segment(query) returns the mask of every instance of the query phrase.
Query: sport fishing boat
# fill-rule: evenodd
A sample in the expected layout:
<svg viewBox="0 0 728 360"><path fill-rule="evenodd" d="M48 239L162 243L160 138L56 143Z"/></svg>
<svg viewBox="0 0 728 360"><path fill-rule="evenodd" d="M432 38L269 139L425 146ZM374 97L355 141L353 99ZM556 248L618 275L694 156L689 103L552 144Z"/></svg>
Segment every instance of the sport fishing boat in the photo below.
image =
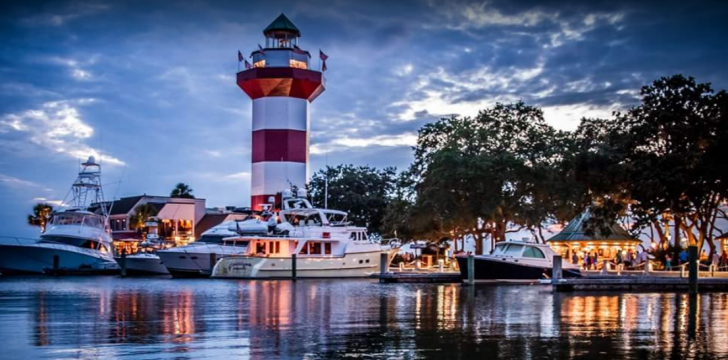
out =
<svg viewBox="0 0 728 360"><path fill-rule="evenodd" d="M0 238L0 271L4 273L42 273L50 271L77 274L116 273L119 268L113 257L112 239L108 226L108 212L104 201L100 175L100 166L93 156L81 164L82 168L69 193L73 198L63 204L69 204L61 212L54 212L46 230L38 239Z"/></svg>
<svg viewBox="0 0 728 360"><path fill-rule="evenodd" d="M221 258L212 270L212 278L291 278L293 269L293 255L296 254L296 276L303 278L340 278L367 277L379 271L381 255L385 251L379 244L369 240L365 228L349 226L346 212L334 210L314 208L306 199L296 198L286 199L285 191L281 211L276 215L275 222L269 221L268 233L254 236L242 236L226 239L228 241L241 241L249 244L242 254Z"/></svg>
<svg viewBox="0 0 728 360"><path fill-rule="evenodd" d="M226 221L202 233L199 239L185 246L156 251L156 254L170 274L175 277L209 277L215 261L221 257L240 254L244 252L248 244L248 241L224 241L224 239L234 237L248 231L253 234L267 228L267 222L254 218L241 221Z"/></svg>
<svg viewBox="0 0 728 360"><path fill-rule="evenodd" d="M551 277L552 273L554 253L548 245L516 241L499 242L489 255L474 255L474 280L502 280L535 281ZM578 266L562 260L562 270L564 278L581 276ZM468 255L456 255L462 279L468 279Z"/></svg>

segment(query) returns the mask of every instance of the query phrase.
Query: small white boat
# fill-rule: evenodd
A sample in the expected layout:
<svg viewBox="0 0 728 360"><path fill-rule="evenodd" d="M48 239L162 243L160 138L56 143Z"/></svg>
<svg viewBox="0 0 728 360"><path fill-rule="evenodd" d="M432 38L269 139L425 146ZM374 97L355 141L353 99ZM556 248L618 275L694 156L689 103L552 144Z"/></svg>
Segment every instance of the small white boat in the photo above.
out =
<svg viewBox="0 0 728 360"><path fill-rule="evenodd" d="M552 274L554 253L548 245L515 241L498 242L490 255L474 255L474 280L528 280L535 281L546 278L551 278ZM562 259L562 274L564 278L581 276L579 267ZM468 279L468 255L457 255L457 259L462 279Z"/></svg>
<svg viewBox="0 0 728 360"><path fill-rule="evenodd" d="M292 255L296 254L296 276L302 278L340 278L367 277L380 271L381 254L387 251L378 244L369 240L365 228L348 226L345 212L334 210L313 208L306 199L283 199L283 208L277 216L279 223L269 225L270 230L267 234L254 236L241 236L225 239L227 241L243 241L248 243L247 249L242 254L225 257L219 260L212 271L212 278L291 278L293 270L293 259Z"/></svg>
<svg viewBox="0 0 728 360"><path fill-rule="evenodd" d="M156 255L161 259L163 264L170 274L175 277L209 277L215 261L221 257L244 253L247 245L247 241L223 241L223 239L235 236L239 234L229 228L236 228L235 221L226 221L204 232L198 240L185 246L156 251Z"/></svg>
<svg viewBox="0 0 728 360"><path fill-rule="evenodd" d="M0 271L7 273L33 273L38 274L50 271L73 274L118 273L119 268L113 257L112 240L108 226L108 216L107 205L104 201L100 175L100 166L92 156L81 166L83 166L71 188L72 199L68 202L69 206L62 211L54 213L46 231L38 239L0 238Z"/></svg>
<svg viewBox="0 0 728 360"><path fill-rule="evenodd" d="M164 265L160 257L154 253L148 252L139 252L132 255L126 256L124 260L126 263L126 271L128 275L169 275L170 273ZM117 262L121 265L121 258L117 258Z"/></svg>

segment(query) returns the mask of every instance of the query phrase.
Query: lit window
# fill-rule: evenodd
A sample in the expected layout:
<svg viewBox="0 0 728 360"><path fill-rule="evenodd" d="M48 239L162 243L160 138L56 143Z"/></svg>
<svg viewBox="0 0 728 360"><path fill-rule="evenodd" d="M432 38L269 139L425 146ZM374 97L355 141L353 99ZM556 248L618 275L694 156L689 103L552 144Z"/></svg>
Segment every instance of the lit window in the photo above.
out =
<svg viewBox="0 0 728 360"><path fill-rule="evenodd" d="M264 59L262 60L260 60L254 63L253 66L257 68L261 68L265 67L266 63Z"/></svg>
<svg viewBox="0 0 728 360"><path fill-rule="evenodd" d="M307 69L307 63L305 62L293 59L292 60L291 58L289 63L291 68Z"/></svg>

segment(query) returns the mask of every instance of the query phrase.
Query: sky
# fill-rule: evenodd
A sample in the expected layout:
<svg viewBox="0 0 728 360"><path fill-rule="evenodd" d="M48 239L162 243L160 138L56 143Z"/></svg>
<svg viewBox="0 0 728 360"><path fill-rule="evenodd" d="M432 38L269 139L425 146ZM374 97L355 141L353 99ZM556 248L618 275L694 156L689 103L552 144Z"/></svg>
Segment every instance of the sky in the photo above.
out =
<svg viewBox="0 0 728 360"><path fill-rule="evenodd" d="M106 199L143 194L168 195L176 182L188 183L196 196L207 199L207 206L250 205L251 101L235 83L238 49L247 55L264 42L262 30L283 11L301 30L300 47L316 55L320 48L328 55L325 92L311 104L311 173L329 164L408 167L419 127L445 116L472 116L497 102L522 101L543 108L546 121L558 129L573 130L582 117L604 117L637 104L639 88L662 76L681 73L712 84L717 89L728 89L728 2L710 1L468 1L213 1L22 1L0 3L0 203L0 236L36 236L38 231L25 223L32 206L40 201L58 204L63 200L78 170L79 159L93 154L102 159Z"/></svg>

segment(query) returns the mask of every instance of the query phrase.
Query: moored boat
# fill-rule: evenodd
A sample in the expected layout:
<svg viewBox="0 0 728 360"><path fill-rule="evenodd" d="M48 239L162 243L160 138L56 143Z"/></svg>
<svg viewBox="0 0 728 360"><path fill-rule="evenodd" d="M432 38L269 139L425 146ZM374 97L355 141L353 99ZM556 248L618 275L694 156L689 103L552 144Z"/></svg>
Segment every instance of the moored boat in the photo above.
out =
<svg viewBox="0 0 728 360"><path fill-rule="evenodd" d="M243 253L247 246L247 241L224 241L225 238L232 237L238 235L236 229L242 227L235 221L226 221L204 232L199 239L185 246L171 248L157 251L156 254L161 260L163 264L170 274L175 277L209 277L215 261L221 257L239 254ZM249 224L251 220L246 220L247 224L242 225L243 228L252 227L256 229L259 228ZM256 222L261 223L253 218L252 222Z"/></svg>
<svg viewBox="0 0 728 360"><path fill-rule="evenodd" d="M535 281L546 278L551 278L552 274L554 254L549 245L514 241L498 243L489 255L474 255L474 280ZM562 259L562 267L563 277L581 277L579 267ZM463 254L456 256L460 270L462 279L468 279L468 255Z"/></svg>
<svg viewBox="0 0 728 360"><path fill-rule="evenodd" d="M369 240L365 228L349 226L347 222L347 213L335 210L313 208L306 199L287 199L283 198L283 209L278 213L276 222L265 235L251 236L240 236L226 240L248 241L248 247L244 253L220 259L212 270L212 278L291 278L293 273L293 255L296 254L296 276L302 278L341 278L366 277L379 271L381 255L385 250L377 243Z"/></svg>
<svg viewBox="0 0 728 360"><path fill-rule="evenodd" d="M7 273L33 273L38 274L51 271L55 273L84 274L118 273L119 267L114 260L112 241L108 227L108 214L104 200L100 176L100 166L92 156L82 164L82 168L71 188L72 199L64 204L68 204L63 211L54 212L46 230L38 239L25 239L6 237L0 238L0 271Z"/></svg>

